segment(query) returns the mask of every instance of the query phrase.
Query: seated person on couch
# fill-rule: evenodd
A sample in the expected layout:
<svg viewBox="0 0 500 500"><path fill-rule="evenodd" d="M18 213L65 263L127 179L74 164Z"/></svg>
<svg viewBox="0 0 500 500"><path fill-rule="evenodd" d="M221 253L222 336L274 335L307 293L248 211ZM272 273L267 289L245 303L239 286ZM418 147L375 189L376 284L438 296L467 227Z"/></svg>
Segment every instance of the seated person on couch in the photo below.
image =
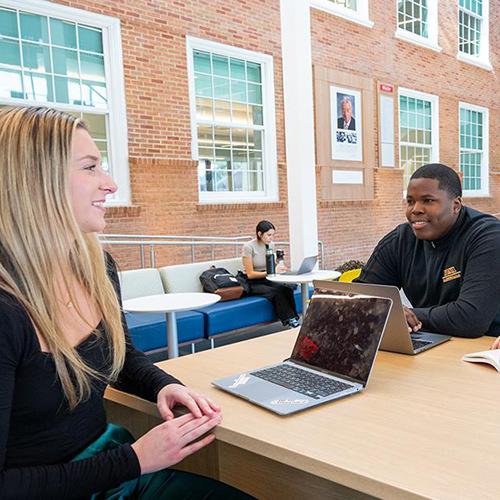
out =
<svg viewBox="0 0 500 500"><path fill-rule="evenodd" d="M393 285L403 289L414 308L404 308L409 328L416 332L420 329L462 337L478 337L485 334L495 336L500 334L500 221L494 217L463 205L460 178L454 170L442 164L427 164L415 171L408 184L406 215L408 222L398 226L379 242L357 281L367 283Z"/></svg>
<svg viewBox="0 0 500 500"><path fill-rule="evenodd" d="M275 231L275 226L269 221L263 220L258 223L256 229L256 238L247 243L243 247L242 256L243 264L249 283L251 295L259 295L264 297L271 301L278 317L282 322L284 326L291 327L295 327L299 326L298 315L295 304L293 289L287 285L273 282L267 279L266 266L266 249L269 245L274 251L274 246L273 242ZM285 269L277 269L279 273Z"/></svg>

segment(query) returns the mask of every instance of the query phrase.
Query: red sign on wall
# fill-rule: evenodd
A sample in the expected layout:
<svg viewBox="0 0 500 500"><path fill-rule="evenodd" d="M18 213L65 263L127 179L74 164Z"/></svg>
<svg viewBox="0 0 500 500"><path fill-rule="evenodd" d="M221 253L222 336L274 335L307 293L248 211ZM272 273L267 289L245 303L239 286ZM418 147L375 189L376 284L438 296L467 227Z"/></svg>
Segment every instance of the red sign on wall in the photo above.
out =
<svg viewBox="0 0 500 500"><path fill-rule="evenodd" d="M389 93L393 93L394 91L394 86L390 84L383 84L383 83L379 85L380 92L381 91Z"/></svg>

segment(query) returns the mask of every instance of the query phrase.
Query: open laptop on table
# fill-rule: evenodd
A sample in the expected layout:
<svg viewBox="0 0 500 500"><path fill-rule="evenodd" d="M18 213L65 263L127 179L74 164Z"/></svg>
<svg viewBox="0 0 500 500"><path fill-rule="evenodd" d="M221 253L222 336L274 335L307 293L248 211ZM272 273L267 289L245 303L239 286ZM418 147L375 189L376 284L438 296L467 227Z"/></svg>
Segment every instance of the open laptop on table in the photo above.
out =
<svg viewBox="0 0 500 500"><path fill-rule="evenodd" d="M292 270L285 272L279 274L281 275L297 275L306 274L312 271L316 265L318 257L317 255L304 258L298 270Z"/></svg>
<svg viewBox="0 0 500 500"><path fill-rule="evenodd" d="M405 318L403 306L398 288L393 286L357 283L339 282L332 282L314 281L315 286L321 286L327 283L330 288L337 291L347 293L365 294L370 295L390 298L393 302L392 308L385 333L380 346L381 350L406 354L416 354L436 346L450 340L451 336L423 331L409 333L408 326Z"/></svg>
<svg viewBox="0 0 500 500"><path fill-rule="evenodd" d="M390 299L380 297L337 295L326 286L315 290L309 306L290 358L280 363L255 370L234 375L212 382L217 387L281 415L286 415L361 391L366 387L392 304Z"/></svg>

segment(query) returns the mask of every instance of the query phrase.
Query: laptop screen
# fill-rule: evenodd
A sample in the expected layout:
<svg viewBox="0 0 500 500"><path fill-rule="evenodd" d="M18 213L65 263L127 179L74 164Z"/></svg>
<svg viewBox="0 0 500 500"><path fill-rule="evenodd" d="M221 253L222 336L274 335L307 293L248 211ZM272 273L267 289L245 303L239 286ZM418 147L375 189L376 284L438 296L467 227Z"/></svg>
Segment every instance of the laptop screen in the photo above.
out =
<svg viewBox="0 0 500 500"><path fill-rule="evenodd" d="M292 353L291 359L314 366L341 376L346 376L366 385L392 303L391 299L352 294L344 294L323 289L316 289L309 306Z"/></svg>

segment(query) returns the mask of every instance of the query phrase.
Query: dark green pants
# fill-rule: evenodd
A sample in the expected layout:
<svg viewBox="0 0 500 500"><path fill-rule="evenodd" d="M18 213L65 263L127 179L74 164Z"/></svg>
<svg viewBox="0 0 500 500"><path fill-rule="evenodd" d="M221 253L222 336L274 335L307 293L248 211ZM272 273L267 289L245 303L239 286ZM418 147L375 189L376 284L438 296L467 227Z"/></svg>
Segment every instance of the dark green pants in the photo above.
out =
<svg viewBox="0 0 500 500"><path fill-rule="evenodd" d="M232 487L218 481L191 473L166 469L153 473L143 475L135 479L122 483L118 487L92 495L92 500L152 499L187 500L214 500L218 499L239 500L246 500L254 498ZM106 431L77 456L72 461L85 459L103 451L111 449L122 444L135 442L128 430L113 424L108 424Z"/></svg>

